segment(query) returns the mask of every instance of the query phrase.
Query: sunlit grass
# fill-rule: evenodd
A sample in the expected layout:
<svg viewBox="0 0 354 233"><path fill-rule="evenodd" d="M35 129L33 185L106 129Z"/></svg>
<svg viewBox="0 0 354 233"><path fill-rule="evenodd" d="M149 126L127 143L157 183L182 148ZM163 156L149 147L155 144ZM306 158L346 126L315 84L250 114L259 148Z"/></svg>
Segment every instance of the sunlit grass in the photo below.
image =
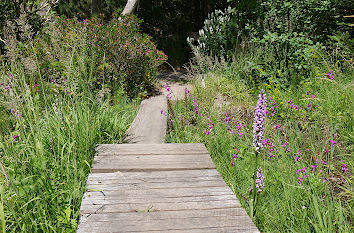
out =
<svg viewBox="0 0 354 233"><path fill-rule="evenodd" d="M262 232L351 232L353 217L352 209L353 179L351 173L353 166L352 146L353 122L352 117L353 95L351 78L345 76L352 74L337 71L334 80L327 80L326 76L306 82L299 86L285 89L279 88L275 85L267 85L263 87L267 92L268 102L276 100L274 117L269 114L267 118L264 139L268 138L269 143L262 151L257 163L263 170L265 178L265 185L256 207L254 221ZM257 98L257 91L249 89L234 69L208 73L205 80L206 88L202 87L200 79L196 81L194 90L186 100L173 103L175 117L166 142L177 143L200 142L205 143L218 170L226 182L235 193L243 206L251 216L249 188L253 183L255 156L252 145L253 135L253 114ZM315 111L308 109L309 99L307 95L308 88L315 97L313 102L316 106ZM299 111L287 104L289 99L298 106ZM344 163L349 170L343 172ZM267 109L271 112L270 108L274 104L269 104ZM331 139L337 141L332 147ZM194 111L197 102L198 114ZM297 170L306 168L306 173ZM216 104L221 98L223 104ZM235 153L237 158L233 159Z"/></svg>

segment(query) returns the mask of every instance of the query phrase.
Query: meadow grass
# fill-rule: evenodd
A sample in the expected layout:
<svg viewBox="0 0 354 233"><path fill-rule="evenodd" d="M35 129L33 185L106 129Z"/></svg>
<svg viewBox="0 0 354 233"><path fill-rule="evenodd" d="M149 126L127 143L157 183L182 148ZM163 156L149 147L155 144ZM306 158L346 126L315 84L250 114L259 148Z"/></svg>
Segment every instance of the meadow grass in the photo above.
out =
<svg viewBox="0 0 354 233"><path fill-rule="evenodd" d="M225 181L235 193L242 205L262 232L351 232L353 228L353 189L353 178L352 174L353 162L353 92L352 70L344 72L334 68L334 80L327 78L328 67L320 66L316 76L303 82L299 86L292 85L287 88L281 88L271 81L259 87L266 91L268 114L266 120L263 148L257 159L252 145L254 112L258 91L249 87L241 76L241 67L246 61L240 61L225 68L208 72L205 76L205 89L199 80L195 80L193 92L187 93L184 100L171 103L173 111L172 122L165 142L176 143L200 142L205 144L218 170L222 175ZM254 200L249 189L254 187L255 160L263 171L265 182L263 190L257 194L258 198ZM253 210L254 201L258 202Z"/></svg>
<svg viewBox="0 0 354 233"><path fill-rule="evenodd" d="M2 110L2 119L0 139L0 152L3 169L1 173L1 193L0 214L3 228L10 232L74 232L77 226L78 214L86 181L94 155L95 145L102 143L121 143L126 130L132 121L136 113L136 105L128 100L123 94L114 96L114 106L107 101L99 103L95 100L95 96L87 93L83 96L77 96L65 93L41 95L30 89L26 84L25 76L19 72L12 76L13 84L23 88L13 88L14 94L21 95L20 104L16 105L16 111L21 112L21 116L17 117L7 111ZM16 92L22 90L22 94Z"/></svg>
<svg viewBox="0 0 354 233"><path fill-rule="evenodd" d="M50 63L55 69L55 64L60 64L60 71L62 75L54 78L48 77L37 59L37 51L31 42L27 46L27 56L20 52L16 55L15 62L2 65L0 69L0 179L0 216L2 232L75 232L78 224L80 206L85 187L87 177L94 157L96 145L104 143L122 143L126 131L136 115L139 99L129 99L122 85L118 82L102 86L100 90L89 80L96 80L93 70L97 68L96 60L91 57L87 51L89 45L83 33L82 37L73 37L71 43L64 49L60 50L61 54L56 62ZM25 66L20 62L26 59L32 66ZM57 55L60 51L51 51Z"/></svg>

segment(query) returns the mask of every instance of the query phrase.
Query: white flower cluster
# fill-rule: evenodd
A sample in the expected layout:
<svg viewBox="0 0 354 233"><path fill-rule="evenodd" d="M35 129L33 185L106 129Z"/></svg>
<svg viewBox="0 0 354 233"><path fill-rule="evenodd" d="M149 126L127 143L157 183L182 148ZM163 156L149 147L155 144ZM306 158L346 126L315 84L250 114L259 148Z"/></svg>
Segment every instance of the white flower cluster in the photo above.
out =
<svg viewBox="0 0 354 233"><path fill-rule="evenodd" d="M196 48L199 50L205 50L208 46L211 41L215 41L216 40L212 38L218 37L217 36L222 34L226 28L226 24L230 21L231 17L230 16L232 10L230 7L226 9L222 11L223 10L216 10L208 15L208 18L204 21L204 25L202 29L200 30L199 31L199 39L197 40L197 44ZM194 41L190 39L192 38L187 38L188 42L192 42Z"/></svg>

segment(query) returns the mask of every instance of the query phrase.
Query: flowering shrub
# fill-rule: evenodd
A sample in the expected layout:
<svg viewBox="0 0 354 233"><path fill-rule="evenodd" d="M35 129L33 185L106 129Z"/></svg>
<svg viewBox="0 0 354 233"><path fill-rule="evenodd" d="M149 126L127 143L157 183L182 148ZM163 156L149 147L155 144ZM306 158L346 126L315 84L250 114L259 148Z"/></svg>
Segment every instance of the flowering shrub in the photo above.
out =
<svg viewBox="0 0 354 233"><path fill-rule="evenodd" d="M158 51L148 35L139 32L140 21L135 16L128 16L121 20L115 15L110 22L106 23L99 19L88 19L79 22L73 19L58 18L55 24L45 33L41 34L37 40L36 47L41 59L40 63L44 76L48 80L53 80L57 83L63 83L63 77L76 86L80 83L84 83L86 88L88 87L95 90L111 89L117 85L123 84L128 95L135 98L139 93L143 93L147 94L153 87L153 78L159 65L166 61L167 57L162 51ZM85 75L73 80L73 71L64 69L63 59L82 63L78 67ZM79 61L76 57L69 57L67 53L77 50L77 56L83 53L85 54L85 59Z"/></svg>
<svg viewBox="0 0 354 233"><path fill-rule="evenodd" d="M199 32L199 38L197 41L196 49L204 53L214 55L224 55L229 50L228 45L228 39L227 34L228 26L227 26L230 19L231 8L229 7L223 11L219 10L216 10L210 14L208 14L208 18L204 22L204 26ZM187 37L188 43L194 43L193 39Z"/></svg>

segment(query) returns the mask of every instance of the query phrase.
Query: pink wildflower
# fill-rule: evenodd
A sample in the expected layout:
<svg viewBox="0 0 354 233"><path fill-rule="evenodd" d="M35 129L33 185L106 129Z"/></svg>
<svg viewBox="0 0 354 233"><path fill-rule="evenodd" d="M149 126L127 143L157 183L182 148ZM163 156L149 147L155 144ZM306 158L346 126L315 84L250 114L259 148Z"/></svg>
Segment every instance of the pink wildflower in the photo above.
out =
<svg viewBox="0 0 354 233"><path fill-rule="evenodd" d="M311 89L309 88L308 92L307 90L307 95L310 95Z"/></svg>
<svg viewBox="0 0 354 233"><path fill-rule="evenodd" d="M332 146L333 147L337 142L333 140L330 140L330 142Z"/></svg>
<svg viewBox="0 0 354 233"><path fill-rule="evenodd" d="M332 80L333 80L334 77L332 71L329 71L327 74L328 78Z"/></svg>

